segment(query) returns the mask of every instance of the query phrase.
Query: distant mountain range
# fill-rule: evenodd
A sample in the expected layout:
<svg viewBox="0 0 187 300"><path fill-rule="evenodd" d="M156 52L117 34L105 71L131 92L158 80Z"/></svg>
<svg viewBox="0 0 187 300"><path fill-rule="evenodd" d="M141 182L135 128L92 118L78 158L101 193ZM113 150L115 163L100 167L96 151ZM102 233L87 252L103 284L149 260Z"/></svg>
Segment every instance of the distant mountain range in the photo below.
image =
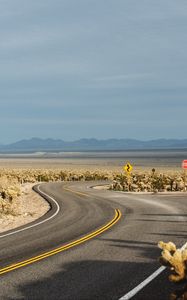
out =
<svg viewBox="0 0 187 300"><path fill-rule="evenodd" d="M70 142L64 141L60 139L50 139L33 138L31 139L27 139L21 140L17 142L6 145L0 145L0 153L21 153L42 152L46 152L81 151L110 151L115 150L119 151L124 150L135 150L158 149L176 149L187 148L187 139L159 139L147 141L142 141L134 139L113 139L99 140L91 138L89 139L82 139Z"/></svg>

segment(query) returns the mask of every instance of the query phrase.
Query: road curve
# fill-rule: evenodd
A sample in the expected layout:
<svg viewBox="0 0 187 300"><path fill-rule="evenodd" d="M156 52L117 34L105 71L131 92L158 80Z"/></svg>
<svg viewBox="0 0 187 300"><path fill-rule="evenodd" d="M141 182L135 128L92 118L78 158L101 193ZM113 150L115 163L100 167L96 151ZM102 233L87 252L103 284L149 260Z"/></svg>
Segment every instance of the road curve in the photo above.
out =
<svg viewBox="0 0 187 300"><path fill-rule="evenodd" d="M59 206L59 213L50 218L55 212L55 207L46 215L31 225L39 221L41 224L2 238L0 240L0 269L19 262L25 261L29 259L54 250L83 237L109 223L114 219L115 209L119 209L122 214L120 221L107 231L77 246L24 267L1 275L0 299L6 300L21 299L45 300L52 299L118 299L130 291L152 273L159 268L157 258L160 252L156 245L159 240L173 240L179 247L186 242L187 201L185 194L157 195L136 195L90 189L93 183L81 182L71 183L55 183L41 184L40 190L57 201ZM175 287L166 280L167 272L163 272L162 274L136 295L132 298L137 300L142 299L168 299L168 295ZM48 218L48 222L42 222Z"/></svg>

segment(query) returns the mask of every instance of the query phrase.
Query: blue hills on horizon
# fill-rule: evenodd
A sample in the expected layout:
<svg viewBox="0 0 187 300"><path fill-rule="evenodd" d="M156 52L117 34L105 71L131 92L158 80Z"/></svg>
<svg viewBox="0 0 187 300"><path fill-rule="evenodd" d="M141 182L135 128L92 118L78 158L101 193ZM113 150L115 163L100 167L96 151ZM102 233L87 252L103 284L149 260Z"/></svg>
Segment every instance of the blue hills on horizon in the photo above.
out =
<svg viewBox="0 0 187 300"><path fill-rule="evenodd" d="M112 151L135 150L141 150L164 149L187 149L187 139L158 139L146 141L140 141L142 140L123 138L125 139L114 139L116 138L101 140L93 138L85 138L74 141L66 141L59 139L55 139L49 138L45 139L39 138L32 138L30 139L24 139L10 144L4 145L0 145L0 153L39 152L50 152L54 151L58 152L69 151L73 152L80 151Z"/></svg>

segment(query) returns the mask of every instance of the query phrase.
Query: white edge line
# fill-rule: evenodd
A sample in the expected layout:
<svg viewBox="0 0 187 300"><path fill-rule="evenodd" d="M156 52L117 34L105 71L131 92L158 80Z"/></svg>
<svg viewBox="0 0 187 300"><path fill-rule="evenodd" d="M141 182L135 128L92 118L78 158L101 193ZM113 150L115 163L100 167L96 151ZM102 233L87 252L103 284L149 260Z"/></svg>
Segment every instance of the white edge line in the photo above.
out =
<svg viewBox="0 0 187 300"><path fill-rule="evenodd" d="M53 215L52 215L48 218L44 220L39 222L32 225L30 225L21 229L16 230L6 234L0 235L0 238L2 238L18 233L29 229L40 225L52 219L59 213L60 209L60 207L56 200L50 196L40 190L40 186L39 184L38 189L42 195L47 196L52 201L56 204L57 208L57 209Z"/></svg>
<svg viewBox="0 0 187 300"><path fill-rule="evenodd" d="M134 296L147 285L161 273L167 268L164 266L163 266L161 267L154 272L153 274L148 277L142 282L133 289L119 299L120 300L128 300L132 298ZM186 243L179 249L184 250L186 247L187 249L187 243Z"/></svg>
<svg viewBox="0 0 187 300"><path fill-rule="evenodd" d="M135 295L149 283L155 278L162 272L167 268L163 266L164 267L161 267L157 270L151 275L142 282L132 290L125 295L118 300L128 300L130 299Z"/></svg>

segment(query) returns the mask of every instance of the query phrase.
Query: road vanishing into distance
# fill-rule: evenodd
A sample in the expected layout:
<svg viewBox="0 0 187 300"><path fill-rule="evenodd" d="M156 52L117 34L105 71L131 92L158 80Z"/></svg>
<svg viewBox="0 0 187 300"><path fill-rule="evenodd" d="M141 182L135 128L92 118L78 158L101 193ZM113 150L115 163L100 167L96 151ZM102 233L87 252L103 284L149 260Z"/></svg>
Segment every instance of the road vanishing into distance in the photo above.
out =
<svg viewBox="0 0 187 300"><path fill-rule="evenodd" d="M175 242L179 248L187 241L187 197L186 193L158 194L130 194L90 188L96 182L76 182L62 183L44 183L36 188L50 201L52 208L46 215L34 222L15 230L0 234L0 300L15 300L20 299L46 300L69 299L73 300L106 299L163 300L169 299L169 294L182 285L176 286L168 281L168 273L166 269L137 293L139 286L160 267L158 260L161 251L156 247L159 240Z"/></svg>

